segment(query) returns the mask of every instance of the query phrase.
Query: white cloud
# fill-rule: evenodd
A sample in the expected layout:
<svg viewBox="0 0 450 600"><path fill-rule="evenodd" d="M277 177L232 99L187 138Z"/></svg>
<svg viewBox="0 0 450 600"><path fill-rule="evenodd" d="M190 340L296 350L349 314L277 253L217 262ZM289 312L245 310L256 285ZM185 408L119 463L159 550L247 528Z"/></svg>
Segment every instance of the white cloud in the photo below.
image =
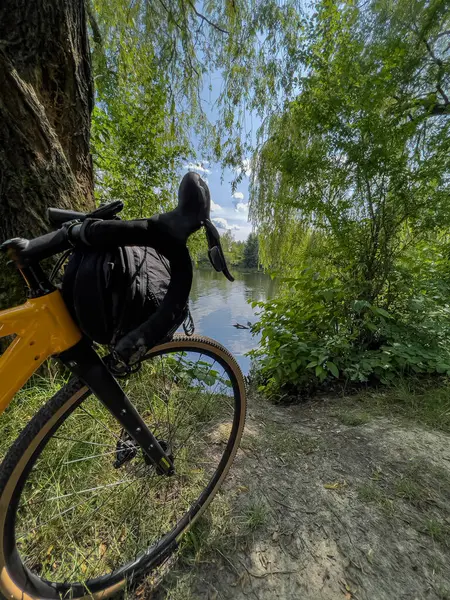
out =
<svg viewBox="0 0 450 600"><path fill-rule="evenodd" d="M248 158L244 158L246 159L243 159L242 163L239 167L235 168L235 172L239 175L243 172L249 178L252 172L251 165L251 160Z"/></svg>
<svg viewBox="0 0 450 600"><path fill-rule="evenodd" d="M186 166L185 164L182 168L188 171L193 171L206 175L211 173L211 170L207 168L209 161L200 161L202 162L195 163L189 162Z"/></svg>
<svg viewBox="0 0 450 600"><path fill-rule="evenodd" d="M234 208L236 213L247 216L248 214L248 203L244 202L244 194L241 192L236 192L232 195Z"/></svg>
<svg viewBox="0 0 450 600"><path fill-rule="evenodd" d="M234 203L235 209L235 211L238 213L247 215L249 210L248 203L236 202Z"/></svg>
<svg viewBox="0 0 450 600"><path fill-rule="evenodd" d="M235 239L241 241L242 241L246 240L249 234L252 230L251 224L243 223L239 231L234 234Z"/></svg>
<svg viewBox="0 0 450 600"><path fill-rule="evenodd" d="M223 212L223 208L218 204L216 204L212 199L211 201L211 212L219 213Z"/></svg>
<svg viewBox="0 0 450 600"><path fill-rule="evenodd" d="M218 229L225 230L229 230L227 229L234 230L238 230L241 228L238 226L229 224L227 220L221 217L216 217L218 218L213 218L212 221Z"/></svg>
<svg viewBox="0 0 450 600"><path fill-rule="evenodd" d="M218 217L220 218L213 218L212 221L218 229L227 229L228 224L226 220L227 219L222 218Z"/></svg>

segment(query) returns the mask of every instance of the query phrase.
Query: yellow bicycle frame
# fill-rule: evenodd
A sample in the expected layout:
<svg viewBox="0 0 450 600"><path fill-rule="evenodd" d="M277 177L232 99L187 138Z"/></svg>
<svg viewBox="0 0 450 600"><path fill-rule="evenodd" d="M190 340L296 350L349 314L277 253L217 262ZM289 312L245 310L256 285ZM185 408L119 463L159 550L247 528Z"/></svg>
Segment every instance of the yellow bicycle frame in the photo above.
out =
<svg viewBox="0 0 450 600"><path fill-rule="evenodd" d="M72 347L81 339L82 335L79 329L73 321L60 293L56 290L41 297L30 299L22 305L6 310L0 311L0 338L14 334L16 336L0 358L0 414L5 410L15 394L26 382L41 364L50 356L64 351Z"/></svg>

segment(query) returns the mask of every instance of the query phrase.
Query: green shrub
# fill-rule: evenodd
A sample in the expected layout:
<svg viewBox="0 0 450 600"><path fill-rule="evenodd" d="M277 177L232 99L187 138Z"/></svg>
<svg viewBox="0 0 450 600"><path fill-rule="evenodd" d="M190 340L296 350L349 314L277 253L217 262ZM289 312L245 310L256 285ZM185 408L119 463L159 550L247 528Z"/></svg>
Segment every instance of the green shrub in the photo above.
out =
<svg viewBox="0 0 450 600"><path fill-rule="evenodd" d="M450 355L447 342L450 337L450 309L439 295L429 296L425 293L400 300L400 294L396 295L398 308L391 312L364 300L352 298L347 288L334 277L326 277L306 268L298 278L285 281L287 287L283 295L269 302L254 303L260 308L259 321L254 327L254 331L261 334L261 345L251 353L256 364L261 391L272 396L295 391L308 391L338 382L377 383L388 384L401 374L450 374Z"/></svg>

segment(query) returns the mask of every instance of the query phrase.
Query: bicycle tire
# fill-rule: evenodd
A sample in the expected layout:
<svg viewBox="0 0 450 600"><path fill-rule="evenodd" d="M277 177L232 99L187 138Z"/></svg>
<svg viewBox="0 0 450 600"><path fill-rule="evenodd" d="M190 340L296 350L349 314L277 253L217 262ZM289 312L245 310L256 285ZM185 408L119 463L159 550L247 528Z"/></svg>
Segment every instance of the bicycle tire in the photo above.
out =
<svg viewBox="0 0 450 600"><path fill-rule="evenodd" d="M160 358L161 362L168 356L178 352L183 356L190 352L208 357L221 365L230 378L233 393L234 411L229 437L217 468L206 487L175 526L158 543L142 549L140 556L109 573L91 580L74 582L54 582L38 576L25 565L17 548L15 528L19 502L28 478L40 456L52 438L69 417L91 394L87 387L77 379L73 379L50 399L32 419L20 434L9 450L0 468L0 590L5 597L20 600L59 600L66 597L77 599L86 598L106 598L117 592L129 582L137 579L143 574L153 570L175 552L182 537L204 511L215 496L231 466L237 451L245 424L246 406L245 383L240 369L232 355L218 342L202 336L189 337L177 335L170 341L156 347L147 353L145 360Z"/></svg>

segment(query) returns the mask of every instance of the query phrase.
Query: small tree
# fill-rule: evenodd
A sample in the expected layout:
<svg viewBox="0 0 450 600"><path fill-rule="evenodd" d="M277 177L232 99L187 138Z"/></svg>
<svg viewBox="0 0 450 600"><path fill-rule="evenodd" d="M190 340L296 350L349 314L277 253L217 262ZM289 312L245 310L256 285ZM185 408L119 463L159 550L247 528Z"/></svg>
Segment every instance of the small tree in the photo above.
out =
<svg viewBox="0 0 450 600"><path fill-rule="evenodd" d="M257 234L251 232L247 239L244 247L243 258L243 266L247 268L258 268L259 264L259 245L258 238Z"/></svg>
<svg viewBox="0 0 450 600"><path fill-rule="evenodd" d="M255 161L256 173L251 192L251 212L262 240L264 261L288 276L283 297L267 304L261 317L263 369L273 388L290 383L297 386L337 376L361 382L376 379L386 383L403 372L426 373L450 373L450 317L447 300L450 290L442 269L442 255L448 255L448 232L450 225L450 16L447 0L382 2L374 0L361 7L351 0L338 3L322 0L305 28L306 62L297 97L270 125L270 135Z"/></svg>
<svg viewBox="0 0 450 600"><path fill-rule="evenodd" d="M309 45L306 74L301 80L301 93L282 115L271 122L270 135L257 160L257 173L251 195L251 212L262 233L264 259L282 269L299 266L297 248L308 250L311 257L318 243L321 247L321 266L337 274L357 296L371 302L389 302L397 278L396 263L418 239L427 239L450 223L449 185L450 157L450 15L445 0L436 0L429 5L421 2L372 3L363 10L350 0L339 4L322 1L307 28L306 39Z"/></svg>
<svg viewBox="0 0 450 600"><path fill-rule="evenodd" d="M220 238L222 247L225 252L232 252L234 243L234 239L230 229L228 229L223 233L221 234Z"/></svg>

